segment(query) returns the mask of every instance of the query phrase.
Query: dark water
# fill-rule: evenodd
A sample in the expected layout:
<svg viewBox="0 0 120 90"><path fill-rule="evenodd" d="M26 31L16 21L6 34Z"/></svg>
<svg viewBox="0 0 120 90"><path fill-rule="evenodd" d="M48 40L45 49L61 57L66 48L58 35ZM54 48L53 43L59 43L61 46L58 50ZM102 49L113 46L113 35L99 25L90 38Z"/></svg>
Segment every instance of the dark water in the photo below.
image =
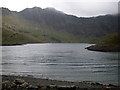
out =
<svg viewBox="0 0 120 90"><path fill-rule="evenodd" d="M3 46L2 49L2 74L13 75L24 75L24 76L28 75L32 75L35 77L43 78L47 78L59 80L76 81L90 81L99 82L105 84L111 84L118 85L118 53L105 52L101 52L89 51L84 48L87 47L91 45L92 44L51 44L47 43L49 44L31 44L19 46Z"/></svg>

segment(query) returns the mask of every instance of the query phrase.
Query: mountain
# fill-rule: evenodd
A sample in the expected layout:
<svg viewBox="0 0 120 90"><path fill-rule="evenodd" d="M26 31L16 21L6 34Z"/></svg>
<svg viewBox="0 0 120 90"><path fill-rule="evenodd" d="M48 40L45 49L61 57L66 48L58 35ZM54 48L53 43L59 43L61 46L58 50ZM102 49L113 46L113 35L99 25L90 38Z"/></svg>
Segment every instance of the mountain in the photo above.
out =
<svg viewBox="0 0 120 90"><path fill-rule="evenodd" d="M8 10L10 9L5 8L1 8L2 12L2 21L3 37L6 37L4 33L11 32L11 35L13 35L13 31L15 33L21 34L25 36L24 38L30 38L30 39L28 39L32 41L28 41L31 43L36 42L46 43L44 42L52 43L56 42L63 43L70 43L89 42L94 42L105 36L109 34L116 33L118 29L117 23L118 15L107 15L95 17L86 18L82 17L77 17L72 15L68 15L64 13L53 8L47 8L43 9L38 7L35 7L31 8L27 8L19 12L13 11ZM3 39L3 44L10 44L7 39ZM11 43L18 43L20 39L20 37L16 39ZM27 43L27 39L23 42L26 43ZM14 36L11 38L15 38ZM31 39L30 36L31 37L33 38ZM21 43L23 43L22 41Z"/></svg>
<svg viewBox="0 0 120 90"><path fill-rule="evenodd" d="M110 52L120 52L120 33L115 33L117 34L112 34L105 37L105 38L95 45L88 47L85 49L96 51Z"/></svg>
<svg viewBox="0 0 120 90"><path fill-rule="evenodd" d="M32 43L35 42L33 43L38 42L40 41L35 38L35 37L28 35L30 34L21 33L11 30L13 29L7 28L3 28L2 35L3 36L2 39L2 44L5 45L15 45L28 43Z"/></svg>

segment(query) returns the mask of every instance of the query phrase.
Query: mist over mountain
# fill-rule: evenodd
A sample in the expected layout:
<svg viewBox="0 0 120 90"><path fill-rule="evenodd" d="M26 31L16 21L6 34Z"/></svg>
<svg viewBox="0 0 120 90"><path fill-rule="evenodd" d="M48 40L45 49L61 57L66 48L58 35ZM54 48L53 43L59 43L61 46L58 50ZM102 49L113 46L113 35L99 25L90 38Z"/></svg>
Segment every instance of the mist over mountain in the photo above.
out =
<svg viewBox="0 0 120 90"><path fill-rule="evenodd" d="M73 42L71 43L88 42L92 42L97 40L110 34L117 33L118 31L118 15L106 15L102 16L85 18L83 17L78 17L71 15L66 14L53 8L47 8L43 9L38 7L34 7L32 8L27 8L19 12L11 11L9 9L5 8L0 8L2 9L3 23L3 35L7 33L8 32L4 33L5 30L16 33L12 38L13 38L13 43L18 39L18 42L20 37L18 38L17 35L18 34L23 34L33 38L35 39L28 42L26 39L24 42L21 43L41 42L53 42L68 43ZM9 42L9 38L13 33L10 34L6 36L3 38L3 43L7 43L8 40ZM14 40L14 37L15 38L17 39Z"/></svg>

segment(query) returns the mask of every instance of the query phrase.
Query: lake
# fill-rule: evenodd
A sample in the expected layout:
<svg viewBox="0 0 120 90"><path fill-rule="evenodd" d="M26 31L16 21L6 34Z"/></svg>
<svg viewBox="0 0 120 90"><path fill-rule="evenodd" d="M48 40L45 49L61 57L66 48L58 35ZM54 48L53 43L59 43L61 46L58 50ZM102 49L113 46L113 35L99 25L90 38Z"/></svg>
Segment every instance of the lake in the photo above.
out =
<svg viewBox="0 0 120 90"><path fill-rule="evenodd" d="M2 46L2 74L5 75L15 75L28 76L26 75L33 76L39 78L46 78L58 80L75 81L88 81L99 82L105 84L111 84L118 85L118 53L116 52L103 52L89 51L86 49L85 48L92 45L93 44L89 44L81 43L83 44L78 43L74 44L62 43L45 43L43 44L32 44L13 46Z"/></svg>

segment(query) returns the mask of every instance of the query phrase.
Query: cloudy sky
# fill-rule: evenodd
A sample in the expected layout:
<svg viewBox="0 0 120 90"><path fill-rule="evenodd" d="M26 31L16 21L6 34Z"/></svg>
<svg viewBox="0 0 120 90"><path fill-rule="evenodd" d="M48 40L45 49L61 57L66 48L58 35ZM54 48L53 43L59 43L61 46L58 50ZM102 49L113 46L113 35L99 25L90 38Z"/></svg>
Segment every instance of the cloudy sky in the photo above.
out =
<svg viewBox="0 0 120 90"><path fill-rule="evenodd" d="M39 7L44 8L48 7L52 7L56 9L64 12L65 13L75 15L79 17L88 17L100 15L111 14L116 14L118 11L118 1L120 0L2 0L2 4L0 4L3 7L9 8L11 10L16 11L20 11L26 8L31 8L36 6Z"/></svg>

